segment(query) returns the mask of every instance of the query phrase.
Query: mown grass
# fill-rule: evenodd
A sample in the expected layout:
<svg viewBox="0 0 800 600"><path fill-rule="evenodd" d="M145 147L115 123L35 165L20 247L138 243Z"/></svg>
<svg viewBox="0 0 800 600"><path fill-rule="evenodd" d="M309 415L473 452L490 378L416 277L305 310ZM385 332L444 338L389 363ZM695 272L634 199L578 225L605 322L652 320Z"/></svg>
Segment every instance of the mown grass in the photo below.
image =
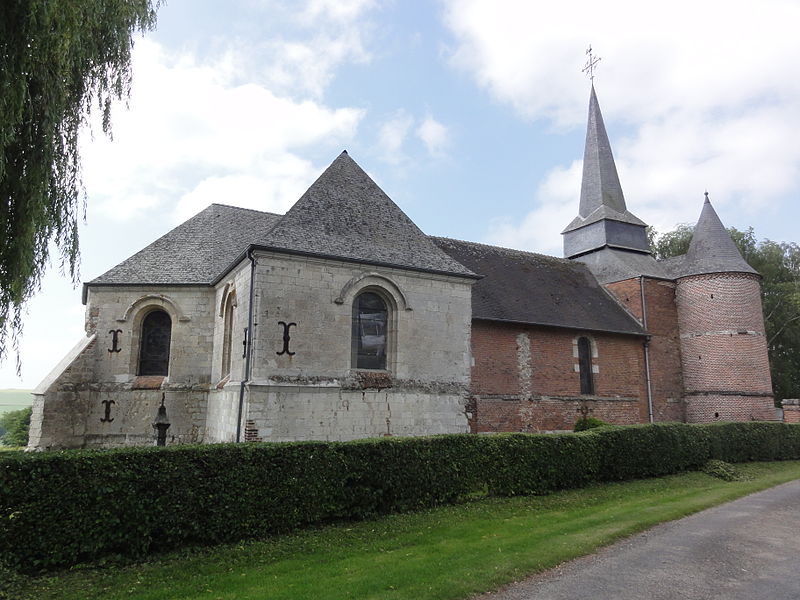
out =
<svg viewBox="0 0 800 600"><path fill-rule="evenodd" d="M382 598L423 600L464 598L492 589L582 555L643 529L800 477L800 461L738 465L744 480L728 482L697 472L661 478L600 485L539 497L489 498L458 505L352 524L342 524L265 540L151 557L150 562L135 564L105 563L29 580L19 589L19 596L41 599L242 600Z"/></svg>

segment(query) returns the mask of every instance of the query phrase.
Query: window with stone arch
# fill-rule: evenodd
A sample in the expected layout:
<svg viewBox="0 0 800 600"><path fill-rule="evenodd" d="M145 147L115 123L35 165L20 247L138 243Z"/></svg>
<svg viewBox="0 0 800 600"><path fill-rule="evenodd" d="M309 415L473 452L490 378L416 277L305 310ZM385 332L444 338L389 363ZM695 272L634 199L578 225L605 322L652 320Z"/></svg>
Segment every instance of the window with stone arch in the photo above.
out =
<svg viewBox="0 0 800 600"><path fill-rule="evenodd" d="M142 321L141 328L138 375L160 375L164 376L168 375L169 364L172 320L168 313L159 308L148 313Z"/></svg>
<svg viewBox="0 0 800 600"><path fill-rule="evenodd" d="M390 306L385 297L372 288L368 288L357 295L353 301L352 312L351 357L352 367L358 369L381 370L387 370L387 358L389 343Z"/></svg>
<svg viewBox="0 0 800 600"><path fill-rule="evenodd" d="M580 336L577 341L578 357L578 368L580 379L580 391L581 395L590 395L594 394L594 387L592 361L592 345L590 339L584 336Z"/></svg>
<svg viewBox="0 0 800 600"><path fill-rule="evenodd" d="M233 333L233 329L237 304L235 292L230 292L226 298L223 311L223 338L222 355L221 378L229 377L231 370L232 343Z"/></svg>

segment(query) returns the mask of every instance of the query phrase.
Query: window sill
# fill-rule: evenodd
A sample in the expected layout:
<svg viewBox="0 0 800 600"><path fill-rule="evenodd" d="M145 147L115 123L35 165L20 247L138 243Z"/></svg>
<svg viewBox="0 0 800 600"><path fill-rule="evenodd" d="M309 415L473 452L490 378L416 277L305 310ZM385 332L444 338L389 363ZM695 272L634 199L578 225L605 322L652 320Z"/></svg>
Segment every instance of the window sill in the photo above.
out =
<svg viewBox="0 0 800 600"><path fill-rule="evenodd" d="M131 389L151 390L160 389L162 385L166 380L166 376L138 376L132 381Z"/></svg>

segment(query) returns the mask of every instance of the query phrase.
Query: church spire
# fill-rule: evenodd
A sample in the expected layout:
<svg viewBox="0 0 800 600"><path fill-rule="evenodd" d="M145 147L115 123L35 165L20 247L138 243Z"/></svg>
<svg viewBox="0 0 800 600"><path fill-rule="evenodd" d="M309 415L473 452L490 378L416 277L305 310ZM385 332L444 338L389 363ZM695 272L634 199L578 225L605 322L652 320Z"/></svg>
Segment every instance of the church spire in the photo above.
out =
<svg viewBox="0 0 800 600"><path fill-rule="evenodd" d="M590 98L579 209L578 215L563 232L565 256L570 258L608 246L648 253L649 249L645 232L646 224L627 210L625 201L608 137L593 84L592 83Z"/></svg>
<svg viewBox="0 0 800 600"><path fill-rule="evenodd" d="M589 105L589 109L583 166L583 174L581 188L579 215L585 219L602 207L606 206L620 213L626 213L626 205L607 133L604 124L594 87L592 84Z"/></svg>

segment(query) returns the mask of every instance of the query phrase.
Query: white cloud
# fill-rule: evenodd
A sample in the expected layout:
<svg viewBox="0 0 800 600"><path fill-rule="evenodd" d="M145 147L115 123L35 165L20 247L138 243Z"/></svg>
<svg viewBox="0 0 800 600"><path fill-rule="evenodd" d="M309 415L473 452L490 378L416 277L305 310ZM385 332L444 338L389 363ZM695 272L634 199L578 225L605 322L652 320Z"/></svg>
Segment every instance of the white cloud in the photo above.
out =
<svg viewBox="0 0 800 600"><path fill-rule="evenodd" d="M708 188L725 221L725 214L753 214L765 210L781 210L774 202L800 188L800 148L795 133L800 125L800 79L792 76L800 45L795 29L800 19L800 4L790 0L768 0L755 4L746 0L732 0L723 4L712 0L679 0L660 7L632 0L619 0L593 4L575 0L556 3L521 3L510 0L451 0L446 2L445 21L457 40L450 59L499 101L507 103L527 119L544 119L558 129L585 125L588 86L580 70L586 58L581 50L590 42L602 59L595 79L606 125L624 125L624 135L612 132L612 143L630 210L662 230L697 217L704 189ZM535 243L525 229L560 213L561 197L544 184L536 194L534 211L517 226L495 224L490 234L496 242ZM561 230L575 214L578 187L572 187L572 211L565 220L549 225ZM558 179L561 169L549 176Z"/></svg>
<svg viewBox="0 0 800 600"><path fill-rule="evenodd" d="M486 242L502 246L529 250L552 255L562 255L562 241L560 231L575 217L582 165L580 161L576 161L567 168L557 168L551 171L536 191L534 202L537 208L525 215L521 221L508 218L497 218L490 221Z"/></svg>
<svg viewBox="0 0 800 600"><path fill-rule="evenodd" d="M414 121L413 117L401 110L397 112L387 121L380 128L378 134L379 152L383 160L391 164L398 164L405 161L405 156L403 150L403 145L407 138Z"/></svg>
<svg viewBox="0 0 800 600"><path fill-rule="evenodd" d="M134 65L136 76L129 110L117 110L114 116L114 142L99 136L83 146L86 185L91 202L102 212L120 220L134 218L160 205L168 207L180 199L176 215L183 217L206 201L219 201L271 210L290 205L299 195L318 170L294 153L310 146L330 146L332 152L354 136L363 111L352 108L333 109L311 100L299 102L276 95L267 88L254 84L232 85L226 64L198 64L189 56L170 56L152 41L144 40L137 44ZM223 181L235 186L236 192L224 194L218 184Z"/></svg>
<svg viewBox="0 0 800 600"><path fill-rule="evenodd" d="M296 27L283 27L281 33L257 44L249 42L240 45L235 52L237 66L260 80L268 87L279 94L295 97L310 95L316 98L321 98L326 88L332 80L337 67L345 62L368 63L372 56L367 47L372 25L368 15L375 5L374 0L309 0L304 7L286 16Z"/></svg>
<svg viewBox="0 0 800 600"><path fill-rule="evenodd" d="M430 155L435 156L442 156L444 153L449 143L449 133L446 127L431 116L429 114L416 130L417 136L421 139Z"/></svg>

